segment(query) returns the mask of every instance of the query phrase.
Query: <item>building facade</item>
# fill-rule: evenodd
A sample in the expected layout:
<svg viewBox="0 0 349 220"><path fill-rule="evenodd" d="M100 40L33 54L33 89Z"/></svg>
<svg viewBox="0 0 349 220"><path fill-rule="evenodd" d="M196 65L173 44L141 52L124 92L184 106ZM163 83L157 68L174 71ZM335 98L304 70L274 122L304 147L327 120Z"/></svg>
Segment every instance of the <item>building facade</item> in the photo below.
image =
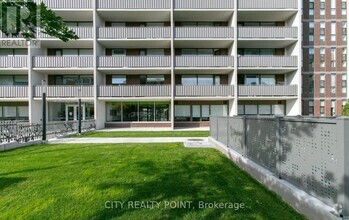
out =
<svg viewBox="0 0 349 220"><path fill-rule="evenodd" d="M346 104L348 97L348 81L347 54L348 42L347 37L348 33L347 26L347 0L308 0L303 2L303 69L302 73L303 89L303 114L314 116L330 116L341 115L342 111L342 106Z"/></svg>
<svg viewBox="0 0 349 220"><path fill-rule="evenodd" d="M96 119L97 127L164 127L207 126L210 115L224 116L244 115L300 115L302 110L301 82L302 78L302 0L216 0L95 0L45 0L48 6L54 10L79 35L80 39L66 43L43 34L38 35L41 46L24 49L0 48L0 118L4 120L13 119L28 119L32 122L41 122L42 92L47 93L47 121L66 121L77 120L78 106L77 102L80 97L83 103L82 119ZM2 39L9 39L2 34Z"/></svg>

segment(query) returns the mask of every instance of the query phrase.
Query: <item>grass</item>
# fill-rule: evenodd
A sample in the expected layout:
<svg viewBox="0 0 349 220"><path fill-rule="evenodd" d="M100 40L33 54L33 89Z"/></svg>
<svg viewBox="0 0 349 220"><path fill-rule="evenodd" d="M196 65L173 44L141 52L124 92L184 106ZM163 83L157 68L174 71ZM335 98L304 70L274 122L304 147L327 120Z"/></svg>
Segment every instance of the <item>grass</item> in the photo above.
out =
<svg viewBox="0 0 349 220"><path fill-rule="evenodd" d="M208 137L209 135L209 131L126 131L106 132L102 132L92 131L94 132L89 132L81 134L80 136L78 135L70 136L75 138L79 137L84 138L90 137L97 138L118 138L125 137L123 138L134 137L144 138L151 137Z"/></svg>
<svg viewBox="0 0 349 220"><path fill-rule="evenodd" d="M173 219L305 219L275 194L268 190L237 167L223 155L214 149L186 149L180 144L155 144L147 145L141 144L95 145L89 144L77 145L41 145L0 153L0 219ZM159 208L148 209L144 208L137 209L130 207L108 209L104 206L106 201L155 201L162 202ZM208 202L243 203L246 207L236 210L229 208L215 209L211 208L201 209L198 205L200 201ZM193 201L191 208L165 208L165 201Z"/></svg>

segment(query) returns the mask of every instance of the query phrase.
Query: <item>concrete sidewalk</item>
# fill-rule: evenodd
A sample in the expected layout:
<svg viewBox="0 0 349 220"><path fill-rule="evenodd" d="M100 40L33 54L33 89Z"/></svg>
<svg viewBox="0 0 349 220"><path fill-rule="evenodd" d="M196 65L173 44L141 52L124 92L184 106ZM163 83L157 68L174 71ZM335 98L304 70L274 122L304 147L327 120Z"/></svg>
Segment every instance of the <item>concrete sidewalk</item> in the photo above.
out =
<svg viewBox="0 0 349 220"><path fill-rule="evenodd" d="M144 127L140 127L142 128L107 128L99 130L94 130L97 132L109 132L126 131L174 131L172 132L181 131L209 131L209 127L187 128L176 128L173 130L170 128L148 127L150 128Z"/></svg>
<svg viewBox="0 0 349 220"><path fill-rule="evenodd" d="M48 142L51 144L90 144L88 143L95 144L101 144L106 143L104 144L125 143L174 143L195 142L208 142L208 138L198 137L180 137L178 138L69 138L53 139Z"/></svg>

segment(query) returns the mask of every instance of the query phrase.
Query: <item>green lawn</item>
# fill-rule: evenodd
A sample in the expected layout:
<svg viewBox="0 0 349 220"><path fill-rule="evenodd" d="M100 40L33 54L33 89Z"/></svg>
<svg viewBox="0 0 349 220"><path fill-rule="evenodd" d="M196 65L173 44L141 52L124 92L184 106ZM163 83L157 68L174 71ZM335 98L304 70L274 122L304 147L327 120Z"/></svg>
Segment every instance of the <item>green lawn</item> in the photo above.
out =
<svg viewBox="0 0 349 220"><path fill-rule="evenodd" d="M89 132L81 134L80 136L78 135L70 136L75 138L78 137L84 138L85 137L109 138L132 137L146 138L149 137L208 137L209 135L209 131L126 131L106 132L102 132L92 131L94 132Z"/></svg>
<svg viewBox="0 0 349 220"><path fill-rule="evenodd" d="M234 165L231 161L214 149L186 149L180 144L137 144L101 145L84 144L86 145L40 145L12 151L0 153L0 219L135 219L300 219L304 218L285 203L275 194L271 192ZM154 201L161 202L160 208L147 209L143 208L138 209L130 207L107 209L104 204L108 201L144 201ZM204 202L243 203L245 207L238 210L227 208L216 209L199 207L200 200ZM191 208L165 208L165 201L193 201Z"/></svg>

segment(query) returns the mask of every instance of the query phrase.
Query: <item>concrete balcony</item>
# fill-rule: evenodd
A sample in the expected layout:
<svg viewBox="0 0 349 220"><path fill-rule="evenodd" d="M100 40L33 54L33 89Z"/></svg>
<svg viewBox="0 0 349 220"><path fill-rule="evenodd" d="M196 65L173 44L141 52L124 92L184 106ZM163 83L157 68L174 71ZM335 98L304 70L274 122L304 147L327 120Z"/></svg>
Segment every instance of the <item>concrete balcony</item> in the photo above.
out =
<svg viewBox="0 0 349 220"><path fill-rule="evenodd" d="M233 57L231 56L176 56L176 67L183 68L205 68L209 67L214 68L232 68L234 64Z"/></svg>
<svg viewBox="0 0 349 220"><path fill-rule="evenodd" d="M101 68L167 68L171 67L171 57L169 56L114 56L116 57L109 56L105 56L103 57L99 57L98 60L98 67Z"/></svg>
<svg viewBox="0 0 349 220"><path fill-rule="evenodd" d="M42 56L44 57L33 57L33 67L36 68L45 68L43 69L50 68L93 68L93 56L70 56L58 57L50 56L52 57L46 56Z"/></svg>
<svg viewBox="0 0 349 220"><path fill-rule="evenodd" d="M168 97L168 99L171 95L171 86L169 85L121 85L119 86L100 86L99 89L99 97L105 98L107 97L111 98L136 97Z"/></svg>
<svg viewBox="0 0 349 220"><path fill-rule="evenodd" d="M169 0L97 0L97 8L100 9L109 9L107 10L116 9L147 9L170 9L171 7L171 1Z"/></svg>
<svg viewBox="0 0 349 220"><path fill-rule="evenodd" d="M72 27L71 29L78 35L80 39L92 39L94 38L94 34L93 27ZM54 39L54 38L46 34L42 33L39 34L40 38L47 39Z"/></svg>
<svg viewBox="0 0 349 220"><path fill-rule="evenodd" d="M58 85L56 86L35 86L34 89L34 97L39 98L41 97L43 92L46 90L46 94L47 98L74 98L78 99L78 97L85 98L92 98L94 97L94 93L93 86L62 86Z"/></svg>
<svg viewBox="0 0 349 220"><path fill-rule="evenodd" d="M190 38L196 38L200 39L205 38L219 38L223 39L230 38L234 38L234 29L231 27L176 27L175 30L175 38L181 39Z"/></svg>
<svg viewBox="0 0 349 220"><path fill-rule="evenodd" d="M93 1L95 0L34 0L37 2L43 2L51 9L91 9L92 11L93 7L92 2Z"/></svg>
<svg viewBox="0 0 349 220"><path fill-rule="evenodd" d="M190 10L195 9L222 9L226 10L230 9L234 9L234 1L232 0L214 0L216 1L208 0L174 0L174 8L177 9L181 9L185 10L186 9Z"/></svg>
<svg viewBox="0 0 349 220"><path fill-rule="evenodd" d="M28 60L27 56L0 56L0 69L3 68L7 69L14 68L27 68L28 66Z"/></svg>
<svg viewBox="0 0 349 220"><path fill-rule="evenodd" d="M298 37L298 28L296 27L239 27L238 30L238 38L241 39L269 39L267 38L273 39L277 38L278 39L287 39L292 38L297 39Z"/></svg>
<svg viewBox="0 0 349 220"><path fill-rule="evenodd" d="M28 98L28 86L14 86L10 85L12 86L0 86L0 99L7 98L15 99L20 98Z"/></svg>
<svg viewBox="0 0 349 220"><path fill-rule="evenodd" d="M296 0L238 0L238 5L239 9L297 9L298 7L298 1Z"/></svg>
<svg viewBox="0 0 349 220"><path fill-rule="evenodd" d="M261 97L297 97L298 93L298 86L296 85L273 85L269 86L257 85L239 85L238 88L238 92L239 98L242 97L256 98Z"/></svg>
<svg viewBox="0 0 349 220"><path fill-rule="evenodd" d="M238 66L242 68L297 68L298 66L298 57L296 56L242 56L238 58L239 63Z"/></svg>
<svg viewBox="0 0 349 220"><path fill-rule="evenodd" d="M234 90L232 85L219 85L205 86L197 85L189 86L177 85L176 88L175 96L178 97L225 97L230 96L230 97L234 95Z"/></svg>
<svg viewBox="0 0 349 220"><path fill-rule="evenodd" d="M162 38L170 39L171 37L171 28L169 27L102 27L98 28L98 38L101 39L164 39Z"/></svg>

